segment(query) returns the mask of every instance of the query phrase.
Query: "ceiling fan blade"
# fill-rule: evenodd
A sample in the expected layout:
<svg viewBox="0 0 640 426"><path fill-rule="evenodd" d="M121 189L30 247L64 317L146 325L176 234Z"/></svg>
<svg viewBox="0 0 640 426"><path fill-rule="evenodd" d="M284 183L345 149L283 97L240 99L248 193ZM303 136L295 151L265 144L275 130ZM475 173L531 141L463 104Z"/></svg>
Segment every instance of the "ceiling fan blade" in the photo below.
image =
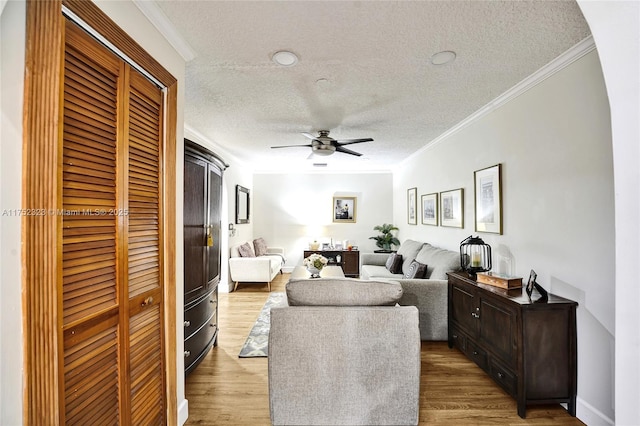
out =
<svg viewBox="0 0 640 426"><path fill-rule="evenodd" d="M362 156L362 154L348 149L339 145L337 146L336 147L336 151L352 155L358 156Z"/></svg>
<svg viewBox="0 0 640 426"><path fill-rule="evenodd" d="M311 143L306 145L293 145L277 146L273 146L271 147L272 149L279 148L299 147L312 147Z"/></svg>
<svg viewBox="0 0 640 426"><path fill-rule="evenodd" d="M311 133L306 132L302 132L301 134L306 137L312 140L315 140L316 138L316 136L309 134Z"/></svg>
<svg viewBox="0 0 640 426"><path fill-rule="evenodd" d="M371 138L363 138L359 139L349 139L337 140L335 141L342 145L346 145L350 144L367 142L371 142L374 140Z"/></svg>

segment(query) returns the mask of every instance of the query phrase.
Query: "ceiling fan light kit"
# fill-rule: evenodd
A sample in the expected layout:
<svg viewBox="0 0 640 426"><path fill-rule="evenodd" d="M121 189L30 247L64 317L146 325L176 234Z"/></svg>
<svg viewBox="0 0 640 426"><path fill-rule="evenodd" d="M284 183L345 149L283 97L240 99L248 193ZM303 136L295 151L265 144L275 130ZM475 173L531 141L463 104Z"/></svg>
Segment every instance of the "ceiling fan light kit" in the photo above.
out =
<svg viewBox="0 0 640 426"><path fill-rule="evenodd" d="M310 139L312 144L300 145L272 146L271 148L306 147L311 147L313 155L314 154L326 156L331 155L336 152L339 152L360 157L362 154L346 148L345 149L344 145L367 142L372 142L373 138L347 139L337 140L329 136L329 130L320 130L317 137L305 132L301 134Z"/></svg>

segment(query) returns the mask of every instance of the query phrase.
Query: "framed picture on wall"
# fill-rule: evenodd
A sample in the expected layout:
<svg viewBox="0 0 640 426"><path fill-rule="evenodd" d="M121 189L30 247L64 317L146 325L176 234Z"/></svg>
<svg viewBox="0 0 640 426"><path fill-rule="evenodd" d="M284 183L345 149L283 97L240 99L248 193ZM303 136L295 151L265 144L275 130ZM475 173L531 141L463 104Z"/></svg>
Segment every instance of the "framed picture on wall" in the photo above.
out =
<svg viewBox="0 0 640 426"><path fill-rule="evenodd" d="M475 222L475 231L480 232L502 234L501 169L501 164L500 164L474 172L475 191L474 196Z"/></svg>
<svg viewBox="0 0 640 426"><path fill-rule="evenodd" d="M422 224L427 225L438 226L438 193L433 193L431 194L425 194L421 195L422 215Z"/></svg>
<svg viewBox="0 0 640 426"><path fill-rule="evenodd" d="M464 223L463 217L464 210L463 201L464 189L462 188L448 191L440 192L440 225L444 227L449 227L464 228Z"/></svg>
<svg viewBox="0 0 640 426"><path fill-rule="evenodd" d="M417 225L417 188L409 188L407 194L407 202L408 224L413 225Z"/></svg>
<svg viewBox="0 0 640 426"><path fill-rule="evenodd" d="M356 223L356 197L333 196L333 223Z"/></svg>

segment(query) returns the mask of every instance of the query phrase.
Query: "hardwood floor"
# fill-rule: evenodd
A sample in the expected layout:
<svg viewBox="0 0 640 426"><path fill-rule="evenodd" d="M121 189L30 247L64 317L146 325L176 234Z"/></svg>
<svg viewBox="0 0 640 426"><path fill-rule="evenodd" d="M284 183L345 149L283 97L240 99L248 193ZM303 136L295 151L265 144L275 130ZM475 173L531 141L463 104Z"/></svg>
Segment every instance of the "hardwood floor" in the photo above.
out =
<svg viewBox="0 0 640 426"><path fill-rule="evenodd" d="M266 285L240 284L234 293L219 293L219 318L220 330L218 343L186 380L186 396L189 408L189 416L186 425L270 425L266 358L238 358L238 354L246 338L269 294ZM445 342L422 342L422 361L420 412L420 425L458 425L463 424L486 425L518 425L522 424L545 425L583 425L578 419L571 417L561 405L528 406L526 420L517 416L515 400L509 396L478 367L457 350L450 350ZM278 275L272 284L272 291L283 291L289 275Z"/></svg>

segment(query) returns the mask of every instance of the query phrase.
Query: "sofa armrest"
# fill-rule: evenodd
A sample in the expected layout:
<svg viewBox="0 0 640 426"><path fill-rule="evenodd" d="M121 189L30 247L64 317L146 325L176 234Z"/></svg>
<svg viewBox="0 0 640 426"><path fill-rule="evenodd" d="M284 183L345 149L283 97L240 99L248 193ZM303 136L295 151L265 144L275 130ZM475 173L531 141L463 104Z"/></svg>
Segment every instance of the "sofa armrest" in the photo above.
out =
<svg viewBox="0 0 640 426"><path fill-rule="evenodd" d="M229 259L229 271L232 280L236 282L270 282L274 274L271 265L273 258L271 257L233 257Z"/></svg>
<svg viewBox="0 0 640 426"><path fill-rule="evenodd" d="M284 256L284 248L278 247L267 247L266 252L268 254L278 254Z"/></svg>
<svg viewBox="0 0 640 426"><path fill-rule="evenodd" d="M424 279L404 279L400 280L403 290L403 295L399 301L399 305L412 306L418 307L420 322L420 332L422 340L437 341L444 341L448 339L448 283L446 280Z"/></svg>
<svg viewBox="0 0 640 426"><path fill-rule="evenodd" d="M385 266L386 262L389 257L389 253L361 253L361 265L372 265Z"/></svg>

